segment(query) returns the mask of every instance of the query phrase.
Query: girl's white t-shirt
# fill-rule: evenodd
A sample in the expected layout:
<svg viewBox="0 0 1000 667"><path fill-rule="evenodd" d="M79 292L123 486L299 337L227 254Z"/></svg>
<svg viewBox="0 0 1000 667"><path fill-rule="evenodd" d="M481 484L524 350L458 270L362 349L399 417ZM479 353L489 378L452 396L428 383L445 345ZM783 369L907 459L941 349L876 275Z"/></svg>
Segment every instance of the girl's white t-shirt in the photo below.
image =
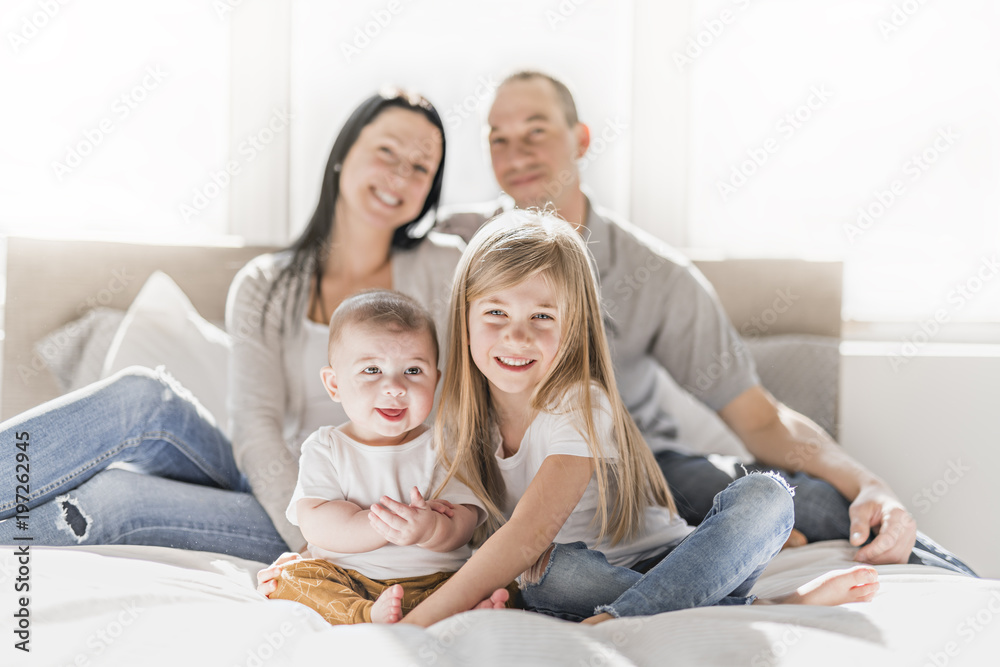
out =
<svg viewBox="0 0 1000 667"><path fill-rule="evenodd" d="M504 458L499 432L495 432L497 461L506 486L506 500L501 509L508 519L546 458L555 455L592 457L585 435L585 425L577 413L568 411L568 399L552 412L540 412L528 428L517 452L508 458ZM599 506L598 486L595 472L579 502L554 539L556 543L585 542L589 548L601 551L612 565L628 567L662 552L667 545L684 537L695 529L677 515L672 515L668 508L654 505L648 506L645 511L644 524L636 539L612 546L608 540L598 541L599 526L592 523ZM613 432L613 422L609 399L599 386L591 385L595 433L602 446L604 457L610 462L617 458Z"/></svg>
<svg viewBox="0 0 1000 667"><path fill-rule="evenodd" d="M410 500L410 489L415 485L427 499L446 475L446 470L438 464L432 441L433 431L429 430L407 443L396 446L371 446L355 441L334 427L326 426L317 430L303 444L296 487L286 512L287 519L294 525L298 525L296 506L299 499L347 500L365 509L379 501L383 495L408 504ZM379 580L420 576L441 572L457 571L471 555L471 547L465 545L451 552L439 553L415 545L401 546L390 544L369 552L350 554L328 551L310 543L310 552L343 568L355 570L370 578ZM480 520L486 517L481 502L468 487L452 478L439 497L454 504L468 504L479 508Z"/></svg>

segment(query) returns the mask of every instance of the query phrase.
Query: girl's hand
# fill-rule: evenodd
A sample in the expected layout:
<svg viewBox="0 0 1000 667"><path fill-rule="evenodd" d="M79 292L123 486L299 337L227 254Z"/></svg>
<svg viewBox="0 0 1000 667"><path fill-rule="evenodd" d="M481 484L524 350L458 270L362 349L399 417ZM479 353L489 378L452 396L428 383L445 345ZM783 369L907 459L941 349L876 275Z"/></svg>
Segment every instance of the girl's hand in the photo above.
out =
<svg viewBox="0 0 1000 667"><path fill-rule="evenodd" d="M411 491L411 505L405 505L386 496L382 496L381 503L372 505L369 517L373 529L389 542L400 546L419 545L431 539L435 533L441 513L431 508L428 502L424 500L416 486Z"/></svg>
<svg viewBox="0 0 1000 667"><path fill-rule="evenodd" d="M257 591L267 597L277 589L276 579L280 576L281 570L289 564L304 559L301 554L293 552L285 552L267 568L260 570L257 574Z"/></svg>

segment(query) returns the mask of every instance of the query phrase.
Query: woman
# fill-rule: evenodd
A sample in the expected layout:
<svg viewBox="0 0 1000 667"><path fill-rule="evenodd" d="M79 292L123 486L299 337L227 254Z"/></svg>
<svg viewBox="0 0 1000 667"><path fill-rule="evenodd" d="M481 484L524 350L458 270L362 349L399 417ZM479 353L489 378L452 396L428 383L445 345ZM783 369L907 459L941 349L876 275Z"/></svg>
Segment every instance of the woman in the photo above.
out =
<svg viewBox="0 0 1000 667"><path fill-rule="evenodd" d="M458 237L413 233L425 215L433 214L440 199L445 155L444 127L436 110L422 97L389 90L366 99L352 114L336 139L326 169L317 208L304 232L286 251L253 259L234 279L227 306L227 327L233 340L229 382L230 441L168 374L135 367L31 410L0 425L0 441L14 443L16 433L30 432L31 485L25 505L30 509L29 530L17 529L18 498L12 485L0 486L0 543L12 545L14 536L31 536L37 545L141 544L214 551L269 563L287 549L303 550L306 540L283 516L297 476L298 445L318 425L344 422L342 410L325 396L318 374L326 359L326 323L339 302L360 289L379 287L399 289L433 311L442 330L451 276L461 254ZM0 467L14 471L17 449L12 446L0 448Z"/></svg>

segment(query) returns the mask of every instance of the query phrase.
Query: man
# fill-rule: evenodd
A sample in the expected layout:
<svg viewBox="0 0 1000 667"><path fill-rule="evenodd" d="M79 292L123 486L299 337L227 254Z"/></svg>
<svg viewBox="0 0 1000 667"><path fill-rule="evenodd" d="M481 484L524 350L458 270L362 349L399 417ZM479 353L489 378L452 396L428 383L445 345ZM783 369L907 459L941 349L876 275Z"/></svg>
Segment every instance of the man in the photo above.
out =
<svg viewBox="0 0 1000 667"><path fill-rule="evenodd" d="M695 525L705 516L716 493L733 479L703 457L687 456L673 450L676 433L673 421L662 409L657 390L657 365L665 369L677 382L718 413L758 462L749 469L780 469L795 488L796 528L810 541L848 538L859 549L856 560L873 564L923 562L974 574L962 563L919 533L913 518L886 483L847 454L818 425L781 404L760 386L753 362L704 278L686 259L661 242L593 205L581 189L577 160L585 155L590 142L589 128L579 120L571 93L562 83L543 73L526 71L511 75L499 86L488 117L491 160L497 183L518 207L552 206L587 238L600 275L619 388L632 415L649 442L686 519ZM478 211L445 215L438 229L468 237L499 208L495 203ZM704 369L721 358L732 360L717 379ZM640 283L633 278L637 267L645 267L649 279Z"/></svg>

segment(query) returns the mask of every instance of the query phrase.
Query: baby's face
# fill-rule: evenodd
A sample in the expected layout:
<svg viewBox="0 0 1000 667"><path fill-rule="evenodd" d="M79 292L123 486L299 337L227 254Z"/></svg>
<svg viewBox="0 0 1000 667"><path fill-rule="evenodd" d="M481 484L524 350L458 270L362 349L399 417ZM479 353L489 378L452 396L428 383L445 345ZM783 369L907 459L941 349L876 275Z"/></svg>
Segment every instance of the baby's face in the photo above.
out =
<svg viewBox="0 0 1000 667"><path fill-rule="evenodd" d="M395 440L423 423L432 410L436 385L439 377L431 334L427 330L400 332L361 325L348 325L344 330L331 358L332 375L326 383L332 397L341 403L350 421L351 435L368 444Z"/></svg>

